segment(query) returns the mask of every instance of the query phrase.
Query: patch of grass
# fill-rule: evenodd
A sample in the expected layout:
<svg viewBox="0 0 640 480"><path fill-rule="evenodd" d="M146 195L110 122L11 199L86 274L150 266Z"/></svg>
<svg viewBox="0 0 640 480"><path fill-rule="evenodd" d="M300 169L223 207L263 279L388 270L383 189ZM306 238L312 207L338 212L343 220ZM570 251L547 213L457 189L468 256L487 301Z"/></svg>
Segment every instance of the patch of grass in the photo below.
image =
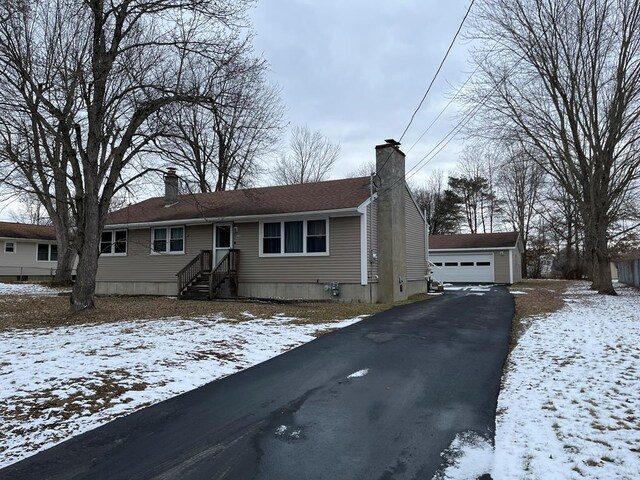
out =
<svg viewBox="0 0 640 480"><path fill-rule="evenodd" d="M510 344L510 350L514 349L518 341L526 331L530 323L530 317L536 317L550 314L560 309L564 306L563 295L567 288L571 285L572 281L537 279L527 279L514 285L510 289L517 291L525 291L526 295L521 294L515 295L515 314L513 322Z"/></svg>
<svg viewBox="0 0 640 480"><path fill-rule="evenodd" d="M318 324L365 315L372 315L388 309L394 306L430 298L425 295L416 295L406 301L393 304L343 303L325 302L273 303L262 301L202 301L182 300L166 297L146 297L142 296L130 297L96 297L96 309L75 313L70 312L69 296L47 296L35 297L6 295L0 298L0 308L3 312L0 322L0 331L13 328L26 329L49 327L70 326L91 323L108 323L126 320L153 319L172 317L194 318L220 315L238 322L251 320L251 317L244 316L242 312L249 312L257 318L270 318L279 314L285 316L298 318L297 323Z"/></svg>

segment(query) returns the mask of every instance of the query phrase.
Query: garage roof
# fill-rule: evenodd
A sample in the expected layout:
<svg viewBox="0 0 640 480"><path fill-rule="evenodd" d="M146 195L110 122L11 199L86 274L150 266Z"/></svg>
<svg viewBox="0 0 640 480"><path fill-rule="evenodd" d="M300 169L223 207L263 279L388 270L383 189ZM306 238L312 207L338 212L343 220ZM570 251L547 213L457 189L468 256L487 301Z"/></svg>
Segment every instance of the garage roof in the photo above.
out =
<svg viewBox="0 0 640 480"><path fill-rule="evenodd" d="M499 233L471 234L433 235L429 236L429 250L436 250L461 249L496 248L511 248L516 246L518 241L519 236L519 232L501 232Z"/></svg>

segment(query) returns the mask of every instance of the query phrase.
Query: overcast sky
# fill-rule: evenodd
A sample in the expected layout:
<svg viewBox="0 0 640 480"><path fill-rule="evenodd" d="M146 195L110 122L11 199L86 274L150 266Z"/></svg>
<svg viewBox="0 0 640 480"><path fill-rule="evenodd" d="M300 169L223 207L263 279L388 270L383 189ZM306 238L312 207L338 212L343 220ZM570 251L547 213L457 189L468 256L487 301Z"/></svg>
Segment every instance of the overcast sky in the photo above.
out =
<svg viewBox="0 0 640 480"><path fill-rule="evenodd" d="M423 95L468 7L468 0L385 0L260 0L252 15L256 36L254 43L257 53L262 53L271 65L270 78L281 87L290 125L307 125L342 144L341 160L332 173L333 178L342 178L362 163L375 160L374 146L387 138L398 139ZM468 62L468 46L460 36L428 97L402 144L402 148L407 154L407 169L413 167L454 125L455 109L451 107L412 151L408 150L442 109L458 86L464 82L470 70ZM434 168L449 170L456 162L462 140L456 139L414 177L413 181L422 182Z"/></svg>
<svg viewBox="0 0 640 480"><path fill-rule="evenodd" d="M280 86L290 126L305 125L324 134L342 146L340 159L332 173L332 178L343 178L363 163L375 161L374 146L389 138L398 139L423 95L468 7L468 0L260 0L250 14L255 32L254 46L256 53L263 55L271 65L269 78ZM402 149L407 155L407 170L411 169L455 124L455 104L450 107L422 140L411 150L412 145L448 102L451 96L467 77L470 71L468 60L468 45L459 37L432 90L403 141ZM462 139L455 139L432 161L412 175L410 182L422 183L434 169L448 170L453 168L462 146ZM10 210L18 206L0 202L0 220L10 220ZM288 138L288 131L282 140L285 145Z"/></svg>

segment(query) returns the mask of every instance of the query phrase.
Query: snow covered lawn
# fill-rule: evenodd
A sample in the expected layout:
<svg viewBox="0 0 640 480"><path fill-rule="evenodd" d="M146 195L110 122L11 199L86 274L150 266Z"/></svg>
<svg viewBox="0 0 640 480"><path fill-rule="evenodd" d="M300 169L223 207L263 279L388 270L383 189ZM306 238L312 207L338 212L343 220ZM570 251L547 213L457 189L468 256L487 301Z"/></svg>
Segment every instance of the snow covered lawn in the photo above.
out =
<svg viewBox="0 0 640 480"><path fill-rule="evenodd" d="M497 480L522 479L638 479L640 475L640 292L618 285L619 297L609 297L592 294L586 282L578 282L565 295L566 307L547 317L533 319L530 326L510 356L510 365L499 397L494 468L493 478Z"/></svg>
<svg viewBox="0 0 640 480"><path fill-rule="evenodd" d="M238 319L228 319L221 316L207 316L196 318L168 318L31 329L11 329L0 333L0 468L113 419L264 361L294 347L314 339L317 334L346 326L361 320L364 316L328 323L308 323L301 319L277 315L263 320L248 312L243 312Z"/></svg>
<svg viewBox="0 0 640 480"><path fill-rule="evenodd" d="M56 295L64 290L49 287L38 284L20 283L0 283L0 295Z"/></svg>
<svg viewBox="0 0 640 480"><path fill-rule="evenodd" d="M564 295L564 307L550 315L522 319L529 326L510 355L498 401L495 449L484 439L470 432L457 438L442 455L450 466L436 475L435 479L468 480L490 472L493 480L637 480L640 476L640 291L617 285L618 297L600 296L589 290L587 282L575 282Z"/></svg>

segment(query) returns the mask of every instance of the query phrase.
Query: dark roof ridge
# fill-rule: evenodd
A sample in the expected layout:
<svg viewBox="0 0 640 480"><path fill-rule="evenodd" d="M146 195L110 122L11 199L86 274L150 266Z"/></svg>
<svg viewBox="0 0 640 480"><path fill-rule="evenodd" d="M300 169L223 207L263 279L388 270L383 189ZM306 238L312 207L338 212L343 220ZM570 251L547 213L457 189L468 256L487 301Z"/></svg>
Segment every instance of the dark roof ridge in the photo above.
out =
<svg viewBox="0 0 640 480"><path fill-rule="evenodd" d="M106 225L117 225L215 218L288 214L298 212L324 211L356 208L369 197L369 177L355 177L351 178L330 180L321 182L286 185L280 185L203 193L197 192L179 195L176 202L168 206L164 206L164 197L153 197L128 206L109 214Z"/></svg>

